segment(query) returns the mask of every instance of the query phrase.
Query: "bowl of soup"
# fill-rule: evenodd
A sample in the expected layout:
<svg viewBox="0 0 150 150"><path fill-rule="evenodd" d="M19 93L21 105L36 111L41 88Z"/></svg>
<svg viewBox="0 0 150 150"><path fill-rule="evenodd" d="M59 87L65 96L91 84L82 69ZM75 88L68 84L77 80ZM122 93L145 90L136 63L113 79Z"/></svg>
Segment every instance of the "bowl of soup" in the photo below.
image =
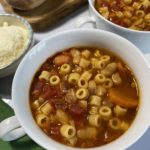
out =
<svg viewBox="0 0 150 150"><path fill-rule="evenodd" d="M97 28L113 32L122 36L126 38L132 42L141 49L142 52L146 53L148 50L150 46L149 42L150 36L150 4L149 0L143 0L139 1L131 0L125 0L121 1L115 0L88 0L89 4L89 6L90 16L81 17L77 22L77 26L80 26L88 22L91 22L95 24L96 28Z"/></svg>
<svg viewBox="0 0 150 150"><path fill-rule="evenodd" d="M39 127L51 138L63 144L74 147L85 148L95 147L107 144L119 138L131 125L138 111L138 108L140 104L140 95L139 86L133 73L125 63L117 56L102 48L86 47L73 47L56 54L46 60L39 69L33 78L30 90L30 106L34 119Z"/></svg>
<svg viewBox="0 0 150 150"><path fill-rule="evenodd" d="M144 57L137 47L125 39L112 33L105 31L89 29L84 29L80 30L72 30L56 34L56 35L49 37L38 44L25 56L18 68L13 81L12 92L12 96L16 118L11 118L12 121L3 122L0 127L1 132L5 124L13 121L8 129L0 133L0 137L9 136L8 131L12 132L12 129L21 126L30 137L41 146L46 149L55 150L63 149L68 150L88 149L95 150L99 149L108 150L113 150L119 147L119 149L125 149L131 145L139 139L149 127L150 121L148 116L149 112L149 76L150 74L149 67ZM129 54L127 50L131 50Z"/></svg>
<svg viewBox="0 0 150 150"><path fill-rule="evenodd" d="M107 0L95 0L95 7L98 12L104 17L108 20L120 26L131 29L141 31L150 31L150 1L148 0L137 1L133 0L122 0L124 1L111 0L105 1Z"/></svg>

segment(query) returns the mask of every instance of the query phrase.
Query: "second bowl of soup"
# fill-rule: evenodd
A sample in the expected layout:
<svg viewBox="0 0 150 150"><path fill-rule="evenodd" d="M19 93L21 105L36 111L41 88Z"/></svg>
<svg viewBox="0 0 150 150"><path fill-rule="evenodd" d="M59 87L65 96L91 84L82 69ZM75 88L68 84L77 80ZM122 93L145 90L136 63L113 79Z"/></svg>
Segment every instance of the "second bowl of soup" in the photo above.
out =
<svg viewBox="0 0 150 150"><path fill-rule="evenodd" d="M96 24L96 28L102 29L113 32L126 38L132 42L141 49L141 51L145 53L148 52L150 45L149 38L150 40L150 11L149 13L150 7L150 2L147 0L140 1L130 0L125 0L121 1L115 0L88 0L89 4L89 6L90 16L80 17L77 23L77 26L80 26L88 22Z"/></svg>

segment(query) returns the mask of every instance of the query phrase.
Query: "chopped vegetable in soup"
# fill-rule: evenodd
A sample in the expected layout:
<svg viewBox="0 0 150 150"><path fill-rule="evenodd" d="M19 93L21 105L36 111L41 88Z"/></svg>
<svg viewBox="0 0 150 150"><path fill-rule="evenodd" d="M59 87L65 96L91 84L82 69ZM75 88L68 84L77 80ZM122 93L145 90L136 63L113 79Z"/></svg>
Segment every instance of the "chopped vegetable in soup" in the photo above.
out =
<svg viewBox="0 0 150 150"><path fill-rule="evenodd" d="M137 30L150 31L150 0L95 0L95 7L100 14L107 19L112 22L121 26L132 29Z"/></svg>
<svg viewBox="0 0 150 150"><path fill-rule="evenodd" d="M121 136L129 128L133 121L137 112L139 103L139 91L137 82L133 73L125 63L117 56L103 49L76 47L77 48L72 48L56 54L52 57L50 57L45 61L37 72L33 79L30 90L30 103L33 116L38 126L51 138L63 144L74 147L85 148L100 146L111 142Z"/></svg>

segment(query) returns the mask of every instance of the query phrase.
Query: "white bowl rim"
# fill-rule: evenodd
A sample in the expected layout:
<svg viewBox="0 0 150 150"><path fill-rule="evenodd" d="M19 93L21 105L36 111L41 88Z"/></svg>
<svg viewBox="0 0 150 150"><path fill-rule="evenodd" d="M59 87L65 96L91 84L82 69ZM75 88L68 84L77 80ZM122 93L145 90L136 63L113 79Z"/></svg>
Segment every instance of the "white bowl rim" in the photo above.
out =
<svg viewBox="0 0 150 150"><path fill-rule="evenodd" d="M108 20L99 13L98 12L94 6L93 7L92 0L88 0L89 2L89 4L92 9L98 18L102 19L102 20L110 25L112 25L114 27L119 29L123 31L134 33L136 33L140 34L141 33L146 34L150 34L150 31L135 30L127 28L124 27L116 24Z"/></svg>

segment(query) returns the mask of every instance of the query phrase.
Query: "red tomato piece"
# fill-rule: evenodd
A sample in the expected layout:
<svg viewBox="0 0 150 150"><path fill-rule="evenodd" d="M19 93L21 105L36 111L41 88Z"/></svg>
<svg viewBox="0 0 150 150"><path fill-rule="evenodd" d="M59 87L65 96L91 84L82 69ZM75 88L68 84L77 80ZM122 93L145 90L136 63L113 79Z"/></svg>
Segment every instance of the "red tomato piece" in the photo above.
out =
<svg viewBox="0 0 150 150"><path fill-rule="evenodd" d="M64 65L62 64L66 63L70 63L71 61L71 56L70 55L62 54L60 56L59 54L56 58L55 56L54 63L56 66Z"/></svg>
<svg viewBox="0 0 150 150"><path fill-rule="evenodd" d="M65 111L67 108L68 107L67 104L61 101L57 101L55 104L55 108L57 109L61 109Z"/></svg>
<svg viewBox="0 0 150 150"><path fill-rule="evenodd" d="M45 81L43 80L38 80L37 82L33 83L33 88L32 86L33 92L32 93L33 99L36 99L41 95L43 87L45 83Z"/></svg>
<svg viewBox="0 0 150 150"><path fill-rule="evenodd" d="M43 94L42 95L44 99L50 99L54 94L54 92L50 86L51 85L45 84L45 86L43 88Z"/></svg>
<svg viewBox="0 0 150 150"><path fill-rule="evenodd" d="M43 86L45 85L45 81L43 80L37 80L33 85L33 89L36 90L42 91Z"/></svg>
<svg viewBox="0 0 150 150"><path fill-rule="evenodd" d="M85 110L81 107L80 106L79 104L70 104L69 107L69 112L74 115L84 115L85 114Z"/></svg>
<svg viewBox="0 0 150 150"><path fill-rule="evenodd" d="M51 125L50 130L50 134L53 135L59 135L60 133L60 126L56 125Z"/></svg>

